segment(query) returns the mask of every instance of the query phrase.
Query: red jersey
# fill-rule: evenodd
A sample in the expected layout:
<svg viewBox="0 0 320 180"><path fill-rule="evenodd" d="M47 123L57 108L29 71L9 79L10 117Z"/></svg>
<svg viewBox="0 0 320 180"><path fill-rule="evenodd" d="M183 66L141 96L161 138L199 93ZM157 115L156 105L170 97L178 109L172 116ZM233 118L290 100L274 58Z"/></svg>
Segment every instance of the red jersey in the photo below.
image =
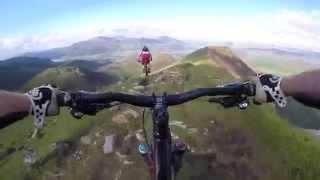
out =
<svg viewBox="0 0 320 180"><path fill-rule="evenodd" d="M151 63L149 62L152 61L152 56L150 52L148 51L142 51L139 58L140 58L140 61L143 65Z"/></svg>

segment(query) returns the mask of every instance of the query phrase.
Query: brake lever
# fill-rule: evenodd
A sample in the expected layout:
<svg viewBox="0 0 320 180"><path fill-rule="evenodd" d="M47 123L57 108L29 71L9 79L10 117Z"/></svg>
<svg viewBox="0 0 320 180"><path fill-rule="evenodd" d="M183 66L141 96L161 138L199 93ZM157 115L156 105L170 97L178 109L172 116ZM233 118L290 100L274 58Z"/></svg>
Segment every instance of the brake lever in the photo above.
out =
<svg viewBox="0 0 320 180"><path fill-rule="evenodd" d="M71 111L70 112L73 117L77 119L81 119L84 115L83 113L75 109L71 109Z"/></svg>
<svg viewBox="0 0 320 180"><path fill-rule="evenodd" d="M112 102L114 103L98 104L92 104L85 106L87 107L76 108L78 107L73 107L70 112L73 117L77 119L81 119L85 114L91 115L95 115L97 113L101 110L113 107L113 106L117 106L122 104L124 103L118 102Z"/></svg>
<svg viewBox="0 0 320 180"><path fill-rule="evenodd" d="M249 101L248 101L247 97L233 96L226 96L222 97L214 97L209 99L209 102L212 103L216 103L221 104L224 108L228 108L237 106L238 108L242 110L246 109L249 105Z"/></svg>
<svg viewBox="0 0 320 180"><path fill-rule="evenodd" d="M247 100L243 101L239 103L238 104L239 109L243 110L247 108L249 106L249 102L250 101Z"/></svg>
<svg viewBox="0 0 320 180"><path fill-rule="evenodd" d="M255 93L256 87L257 86L249 81L245 81L247 82L235 82L222 85L218 85L217 87L231 87L238 88L241 90L237 93L241 94L251 97L251 96L255 96L256 92Z"/></svg>
<svg viewBox="0 0 320 180"><path fill-rule="evenodd" d="M226 97L213 97L209 99L209 102L212 103L216 103L220 104L224 107L226 108L231 107L233 107L234 106L236 102L233 100L235 99L229 96Z"/></svg>
<svg viewBox="0 0 320 180"><path fill-rule="evenodd" d="M90 115L96 115L96 114L101 108L101 107L94 105L88 105L85 107L72 107L70 112L73 117L77 119L81 119L85 114Z"/></svg>

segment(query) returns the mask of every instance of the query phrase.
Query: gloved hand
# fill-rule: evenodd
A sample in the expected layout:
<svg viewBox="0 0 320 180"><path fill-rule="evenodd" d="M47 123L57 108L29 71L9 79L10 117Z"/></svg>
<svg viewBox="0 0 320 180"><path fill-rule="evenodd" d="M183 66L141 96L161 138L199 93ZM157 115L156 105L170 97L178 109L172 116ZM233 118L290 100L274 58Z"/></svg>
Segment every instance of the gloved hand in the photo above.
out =
<svg viewBox="0 0 320 180"><path fill-rule="evenodd" d="M254 103L259 104L270 102L274 102L280 107L285 107L287 103L286 98L283 92L280 87L281 79L281 77L275 75L269 74L258 74L256 78L252 81L256 86L256 94L254 98Z"/></svg>
<svg viewBox="0 0 320 180"><path fill-rule="evenodd" d="M31 105L29 113L34 116L34 123L36 127L40 129L43 127L46 115L47 116L51 116L58 115L59 113L59 108L57 100L57 95L64 93L64 92L50 85L44 85L46 86L41 86L33 89L31 90L27 93L25 94L29 97L31 104Z"/></svg>

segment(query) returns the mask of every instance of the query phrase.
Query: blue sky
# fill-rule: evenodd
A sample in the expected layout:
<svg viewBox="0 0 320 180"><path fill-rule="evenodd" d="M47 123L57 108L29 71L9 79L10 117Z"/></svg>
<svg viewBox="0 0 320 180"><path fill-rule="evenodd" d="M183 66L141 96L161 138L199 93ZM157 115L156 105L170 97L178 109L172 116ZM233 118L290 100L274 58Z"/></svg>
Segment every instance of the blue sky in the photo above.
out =
<svg viewBox="0 0 320 180"><path fill-rule="evenodd" d="M124 35L140 35L144 33L148 35L166 34L184 39L231 40L240 41L254 41L255 37L246 37L252 34L258 37L266 35L266 37L276 34L285 34L284 41L290 41L294 37L289 37L288 33L297 33L303 36L311 36L318 27L317 20L320 21L320 1L314 0L305 1L301 0L271 0L267 1L259 0L193 0L160 0L156 1L148 0L36 0L0 0L0 7L1 17L0 24L0 54L12 54L18 49L28 51L42 49L35 44L47 43L43 48L49 48L69 43L96 35L120 34L119 29L126 30ZM311 27L316 28L309 32L295 28L299 26L306 26L307 30ZM265 38L257 41L263 42L269 39ZM309 42L303 42L307 47ZM298 43L302 44L301 37Z"/></svg>
<svg viewBox="0 0 320 180"><path fill-rule="evenodd" d="M69 26L83 27L93 21L97 21L102 24L106 24L111 21L162 21L169 20L178 16L245 16L253 15L258 12L273 11L284 9L299 10L303 10L308 11L320 6L320 1L311 1L295 0L273 0L269 1L257 0L236 0L232 1L228 0L193 0L195 1L185 0L176 1L168 0L155 1L149 0L108 0L53 0L1 0L0 5L0 11L3 17L0 23L0 36L10 36L32 34L36 33L38 34L64 30L72 27Z"/></svg>

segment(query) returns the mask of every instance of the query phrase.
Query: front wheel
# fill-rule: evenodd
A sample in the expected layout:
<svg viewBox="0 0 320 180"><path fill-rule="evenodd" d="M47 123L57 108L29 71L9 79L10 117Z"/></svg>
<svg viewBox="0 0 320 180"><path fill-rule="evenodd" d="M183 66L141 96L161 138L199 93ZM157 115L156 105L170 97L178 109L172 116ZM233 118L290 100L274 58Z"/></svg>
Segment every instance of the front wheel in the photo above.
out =
<svg viewBox="0 0 320 180"><path fill-rule="evenodd" d="M144 65L144 70L143 70L145 74L145 76L148 76L150 72L148 66L146 65Z"/></svg>

